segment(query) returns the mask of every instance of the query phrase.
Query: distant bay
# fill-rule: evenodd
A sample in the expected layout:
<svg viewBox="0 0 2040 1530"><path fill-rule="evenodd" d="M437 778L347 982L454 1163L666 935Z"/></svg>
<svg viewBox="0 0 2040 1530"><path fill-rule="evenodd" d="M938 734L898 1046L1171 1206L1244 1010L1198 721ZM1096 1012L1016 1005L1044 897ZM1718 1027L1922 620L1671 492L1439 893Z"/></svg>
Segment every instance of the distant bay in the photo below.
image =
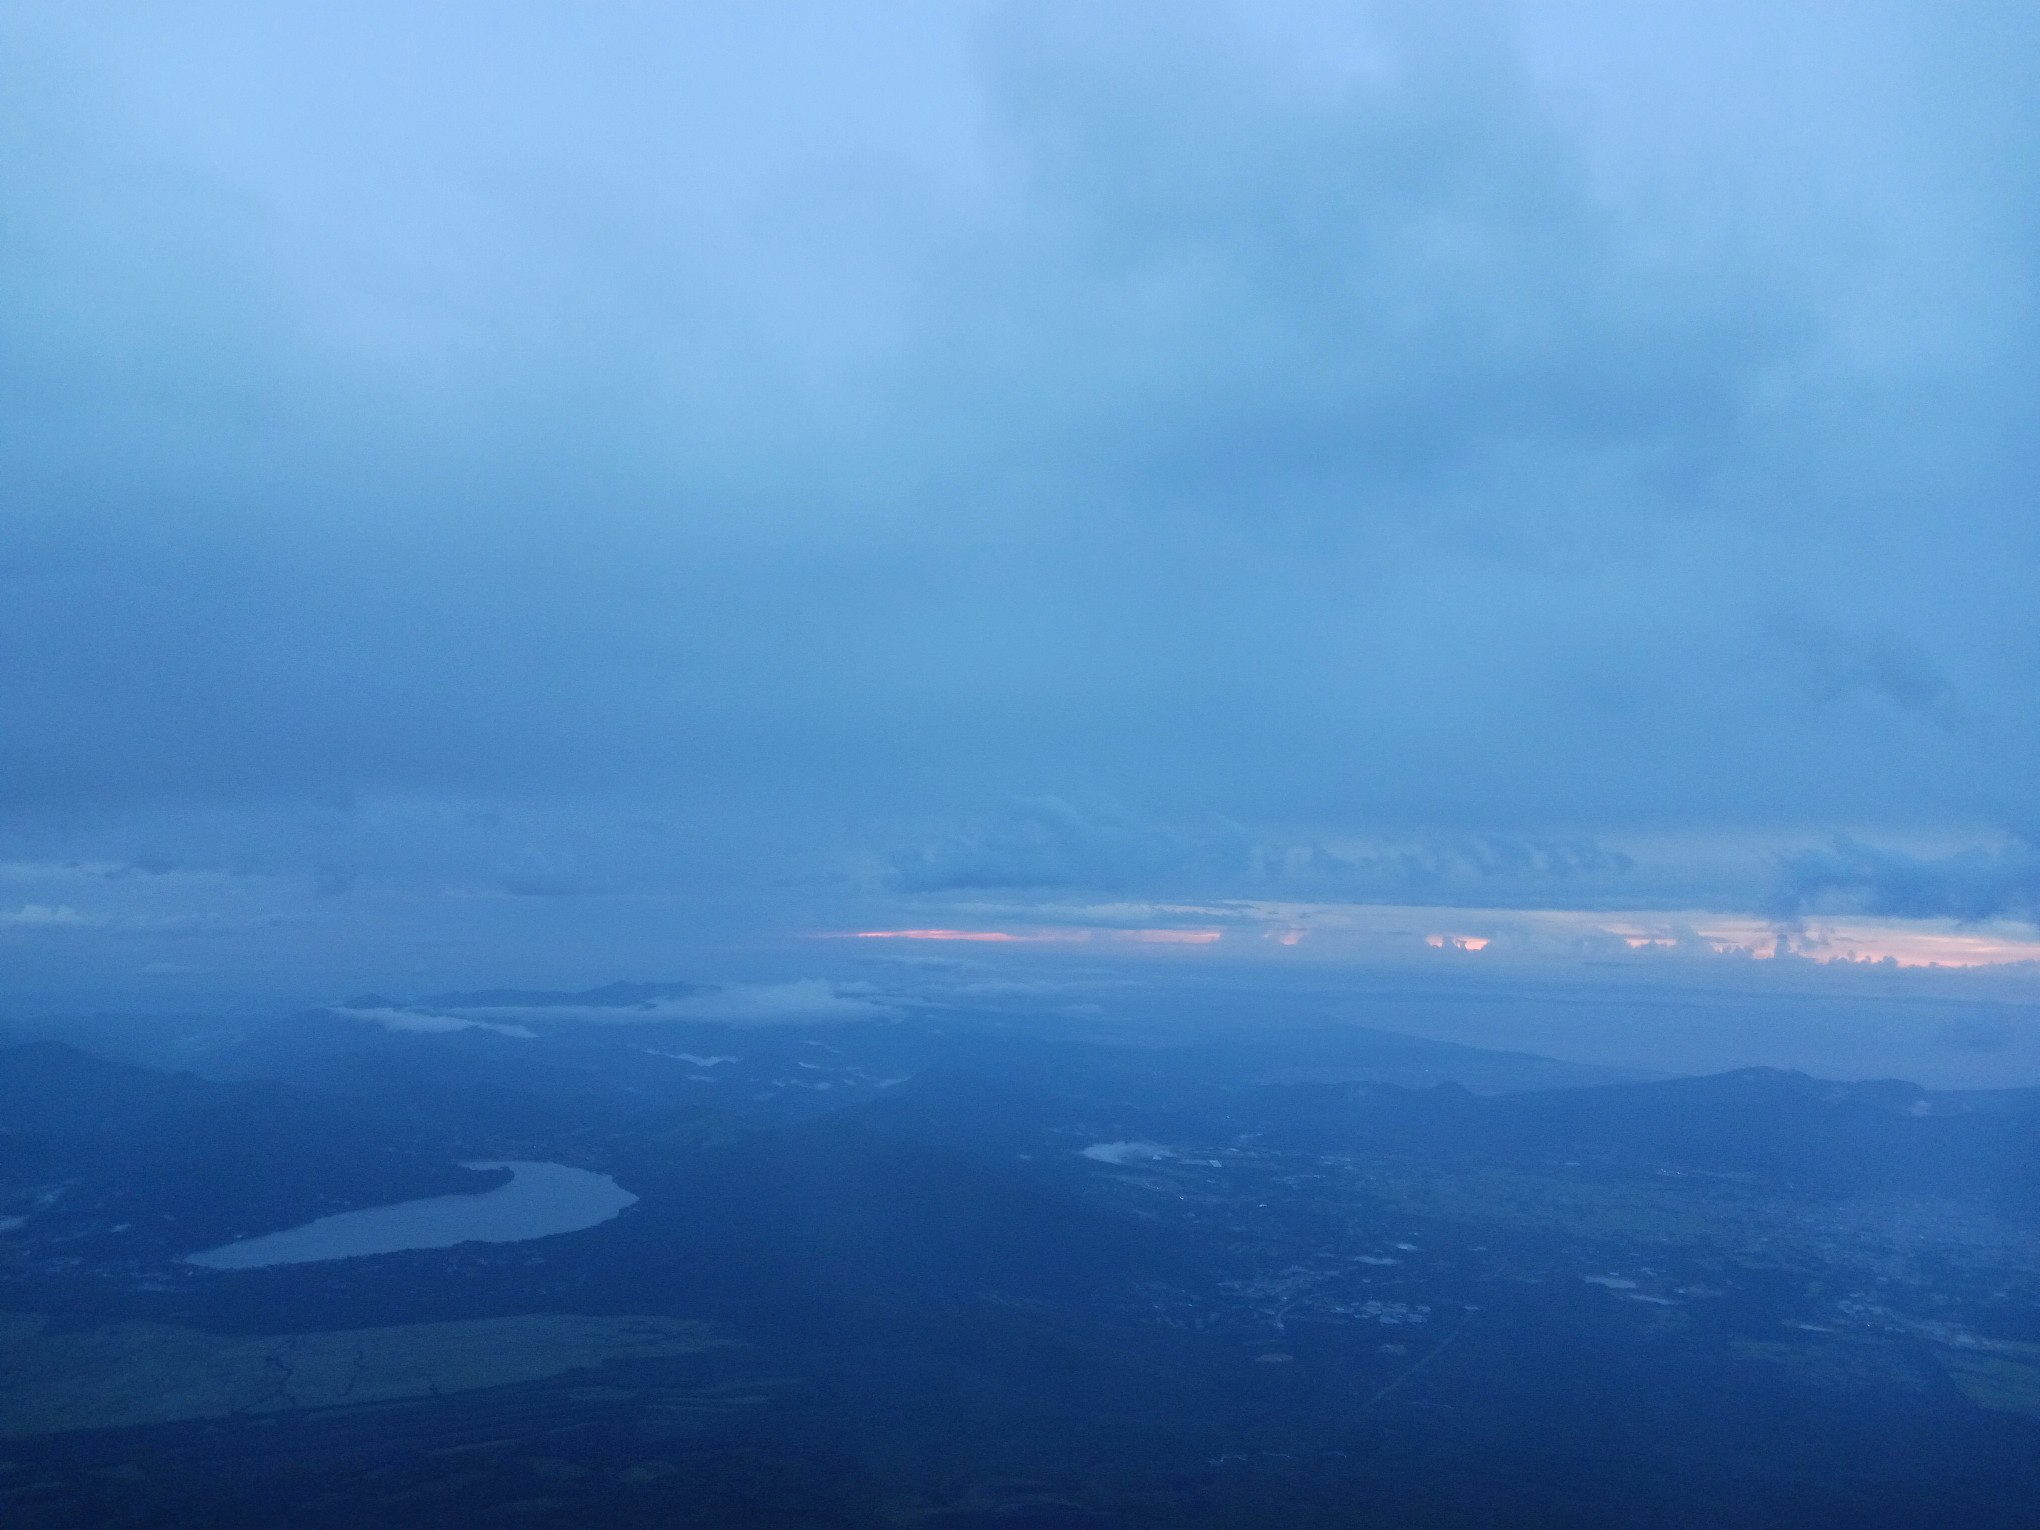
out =
<svg viewBox="0 0 2040 1530"><path fill-rule="evenodd" d="M511 1182L480 1194L440 1196L373 1207L323 1217L297 1227L237 1241L187 1256L185 1263L217 1270L236 1270L447 1247L469 1242L503 1243L517 1242L582 1230L610 1220L638 1199L607 1176L557 1163L506 1161L467 1163L470 1169L511 1169Z"/></svg>

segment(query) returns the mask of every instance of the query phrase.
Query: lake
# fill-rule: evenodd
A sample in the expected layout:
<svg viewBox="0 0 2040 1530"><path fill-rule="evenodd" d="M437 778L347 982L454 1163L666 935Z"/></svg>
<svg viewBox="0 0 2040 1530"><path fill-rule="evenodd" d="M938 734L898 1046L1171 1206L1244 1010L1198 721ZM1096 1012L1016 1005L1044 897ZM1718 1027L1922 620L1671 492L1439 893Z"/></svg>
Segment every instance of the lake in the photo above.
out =
<svg viewBox="0 0 2040 1530"><path fill-rule="evenodd" d="M480 1194L439 1196L334 1214L290 1229L241 1240L187 1256L186 1263L212 1269L234 1270L454 1246L465 1242L511 1243L577 1231L609 1221L638 1199L610 1177L556 1163L511 1161L466 1164L473 1169L507 1168L514 1174L511 1182Z"/></svg>

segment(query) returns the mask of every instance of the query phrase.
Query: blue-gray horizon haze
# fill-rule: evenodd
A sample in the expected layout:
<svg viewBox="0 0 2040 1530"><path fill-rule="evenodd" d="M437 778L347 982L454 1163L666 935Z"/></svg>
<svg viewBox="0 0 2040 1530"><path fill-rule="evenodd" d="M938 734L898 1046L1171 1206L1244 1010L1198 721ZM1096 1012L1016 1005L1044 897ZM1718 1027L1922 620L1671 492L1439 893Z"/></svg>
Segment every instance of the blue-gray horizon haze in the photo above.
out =
<svg viewBox="0 0 2040 1530"><path fill-rule="evenodd" d="M2040 17L2003 5L1282 4L777 6L8 6L0 25L0 1011L181 1007L674 977L847 985L877 951L1124 963L1179 975L1200 960L1459 973L1475 962L1554 980L1738 985L1920 981L2032 1015L2040 913L2035 291Z"/></svg>

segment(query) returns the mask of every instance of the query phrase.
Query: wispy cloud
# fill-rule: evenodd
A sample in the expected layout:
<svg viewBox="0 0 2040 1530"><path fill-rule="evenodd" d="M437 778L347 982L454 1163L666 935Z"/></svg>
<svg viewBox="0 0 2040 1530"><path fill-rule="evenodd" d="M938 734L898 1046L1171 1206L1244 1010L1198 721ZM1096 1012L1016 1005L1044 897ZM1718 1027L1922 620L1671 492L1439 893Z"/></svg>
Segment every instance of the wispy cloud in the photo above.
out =
<svg viewBox="0 0 2040 1530"><path fill-rule="evenodd" d="M889 1003L853 988L819 979L806 979L780 983L723 985L701 992L630 1003L521 1005L516 1003L463 1005L452 1012L463 1019L514 1019L525 1022L569 1022L603 1024L636 1024L674 1022L710 1022L735 1025L801 1024L899 1019L901 1011Z"/></svg>

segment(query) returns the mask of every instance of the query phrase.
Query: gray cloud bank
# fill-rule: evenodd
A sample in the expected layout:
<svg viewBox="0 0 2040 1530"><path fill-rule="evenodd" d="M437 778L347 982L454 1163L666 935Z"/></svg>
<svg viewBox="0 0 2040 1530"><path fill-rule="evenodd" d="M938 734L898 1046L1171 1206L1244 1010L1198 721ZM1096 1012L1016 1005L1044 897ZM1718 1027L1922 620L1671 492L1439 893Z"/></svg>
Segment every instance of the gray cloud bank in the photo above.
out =
<svg viewBox="0 0 2040 1530"><path fill-rule="evenodd" d="M1840 836L1826 849L1798 853L1783 862L1782 913L1788 916L1839 905L1872 914L1910 918L1943 918L1968 923L2008 917L2040 924L2040 842L2023 835L2004 846L1933 856L1871 845Z"/></svg>
<svg viewBox="0 0 2040 1530"><path fill-rule="evenodd" d="M1078 804L1055 796L1012 803L1002 815L891 858L888 883L900 892L919 894L1003 890L1173 891L1188 897L1215 887L1283 896L1449 902L1475 896L1488 900L1621 896L1635 860L1586 838L1530 838L1492 834L1431 835L1384 843L1290 842L1252 835L1245 827L1222 820L1193 828L1147 823L1112 801Z"/></svg>
<svg viewBox="0 0 2040 1530"><path fill-rule="evenodd" d="M832 877L915 893L1011 885L1252 889L1278 859L1292 883L1372 897L1501 882L1653 895L1624 836L1972 835L2028 820L2040 753L2029 660L2036 649L2034 223L2040 17L1981 3L1832 8L1729 3L1675 16L1610 4L1282 4L651 6L9 7L0 26L0 649L0 856L300 878L357 911L391 888L451 901L403 918L457 925L474 898L671 895L730 923L826 911ZM1969 909L1841 849L1804 887L1890 907Z"/></svg>

